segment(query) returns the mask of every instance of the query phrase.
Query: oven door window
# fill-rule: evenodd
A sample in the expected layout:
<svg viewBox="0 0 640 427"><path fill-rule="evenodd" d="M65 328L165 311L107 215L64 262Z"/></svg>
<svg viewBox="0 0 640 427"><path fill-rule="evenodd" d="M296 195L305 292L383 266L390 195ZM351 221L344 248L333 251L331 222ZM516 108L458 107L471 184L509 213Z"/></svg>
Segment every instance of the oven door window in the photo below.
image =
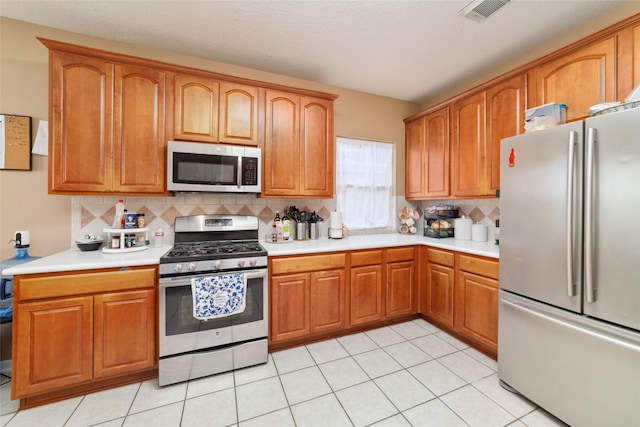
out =
<svg viewBox="0 0 640 427"><path fill-rule="evenodd" d="M235 156L230 156L203 154L196 154L175 152L173 156L173 180L175 183L196 184L223 185L237 185L238 158Z"/></svg>
<svg viewBox="0 0 640 427"><path fill-rule="evenodd" d="M225 317L203 321L197 319L193 317L193 299L191 289L191 285L178 286L166 288L166 333L168 336L213 329L217 329L247 323L258 321L264 319L263 294L263 278L247 279L246 304L245 310L241 313Z"/></svg>

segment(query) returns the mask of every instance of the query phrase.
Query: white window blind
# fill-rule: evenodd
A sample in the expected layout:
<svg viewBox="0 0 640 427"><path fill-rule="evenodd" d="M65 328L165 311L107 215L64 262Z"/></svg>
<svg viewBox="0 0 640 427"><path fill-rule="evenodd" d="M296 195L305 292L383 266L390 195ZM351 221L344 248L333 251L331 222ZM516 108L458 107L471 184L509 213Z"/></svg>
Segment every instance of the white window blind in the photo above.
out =
<svg viewBox="0 0 640 427"><path fill-rule="evenodd" d="M336 137L336 197L337 211L342 212L343 223L352 230L385 229L394 227L393 176L393 151L394 147L392 143L367 140Z"/></svg>

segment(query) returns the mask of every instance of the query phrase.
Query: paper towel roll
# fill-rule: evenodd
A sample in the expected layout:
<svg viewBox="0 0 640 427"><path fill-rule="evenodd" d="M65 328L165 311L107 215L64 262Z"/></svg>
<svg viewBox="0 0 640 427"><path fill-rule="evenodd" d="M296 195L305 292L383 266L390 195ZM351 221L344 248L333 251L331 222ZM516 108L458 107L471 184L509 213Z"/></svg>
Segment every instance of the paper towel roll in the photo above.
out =
<svg viewBox="0 0 640 427"><path fill-rule="evenodd" d="M329 228L334 229L342 229L342 213L340 212L331 212L330 215Z"/></svg>
<svg viewBox="0 0 640 427"><path fill-rule="evenodd" d="M457 240L471 240L472 235L471 231L472 227L472 220L468 218L462 217L454 220L454 238Z"/></svg>
<svg viewBox="0 0 640 427"><path fill-rule="evenodd" d="M488 239L488 228L486 225L480 224L473 224L472 227L471 231L472 237L472 241L482 242L486 242Z"/></svg>

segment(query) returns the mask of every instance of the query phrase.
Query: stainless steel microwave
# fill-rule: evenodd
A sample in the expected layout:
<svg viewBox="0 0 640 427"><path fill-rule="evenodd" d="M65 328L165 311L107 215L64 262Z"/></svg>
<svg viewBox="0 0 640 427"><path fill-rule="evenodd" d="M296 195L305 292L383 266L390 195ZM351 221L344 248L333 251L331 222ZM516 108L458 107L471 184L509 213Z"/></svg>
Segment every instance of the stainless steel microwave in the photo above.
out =
<svg viewBox="0 0 640 427"><path fill-rule="evenodd" d="M168 141L167 168L167 187L168 191L189 192L220 192L261 193L261 171L262 159L260 148L206 143L195 143L179 141Z"/></svg>

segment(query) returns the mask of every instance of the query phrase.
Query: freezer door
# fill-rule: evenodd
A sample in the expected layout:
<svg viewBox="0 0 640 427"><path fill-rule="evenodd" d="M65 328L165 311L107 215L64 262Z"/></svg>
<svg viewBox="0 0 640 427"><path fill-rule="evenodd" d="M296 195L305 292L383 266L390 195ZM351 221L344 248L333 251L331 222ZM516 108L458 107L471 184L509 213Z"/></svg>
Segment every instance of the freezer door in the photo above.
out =
<svg viewBox="0 0 640 427"><path fill-rule="evenodd" d="M589 177L589 183L585 180L585 302L584 310L586 314L640 331L640 218L638 214L640 210L640 108L589 118L585 126L587 135L586 148L585 179Z"/></svg>
<svg viewBox="0 0 640 427"><path fill-rule="evenodd" d="M574 311L581 311L581 251L583 123L582 121L501 140L500 249L500 287L518 294Z"/></svg>
<svg viewBox="0 0 640 427"><path fill-rule="evenodd" d="M499 320L498 374L501 380L549 412L572 426L637 426L640 419L638 409L640 402L640 334L577 314L548 306L500 291Z"/></svg>

